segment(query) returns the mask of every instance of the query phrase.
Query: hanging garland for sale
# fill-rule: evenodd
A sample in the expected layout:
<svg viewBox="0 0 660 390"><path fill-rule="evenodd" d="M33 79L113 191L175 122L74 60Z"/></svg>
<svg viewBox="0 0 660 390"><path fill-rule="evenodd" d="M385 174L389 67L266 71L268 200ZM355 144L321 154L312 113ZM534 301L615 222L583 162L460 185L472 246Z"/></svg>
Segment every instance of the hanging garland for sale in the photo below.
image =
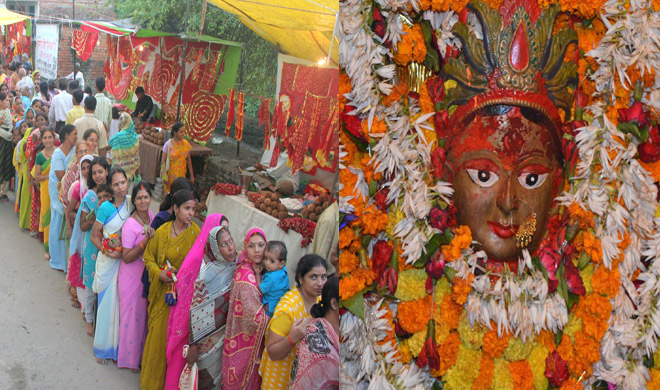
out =
<svg viewBox="0 0 660 390"><path fill-rule="evenodd" d="M657 199L660 176L660 1L555 0L348 0L340 2L340 217L339 258L342 345L340 379L344 388L405 389L578 389L639 389L660 387L660 260L660 210Z"/></svg>

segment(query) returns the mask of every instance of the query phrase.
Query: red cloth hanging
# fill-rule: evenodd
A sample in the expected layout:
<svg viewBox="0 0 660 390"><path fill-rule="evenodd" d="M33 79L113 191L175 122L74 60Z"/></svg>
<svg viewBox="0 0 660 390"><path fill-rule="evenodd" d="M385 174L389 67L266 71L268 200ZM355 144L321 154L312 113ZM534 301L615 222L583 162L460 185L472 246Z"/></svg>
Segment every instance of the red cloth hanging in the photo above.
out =
<svg viewBox="0 0 660 390"><path fill-rule="evenodd" d="M73 30L71 48L76 50L77 56L83 61L87 61L91 56L96 44L98 40L98 33L94 33L81 30Z"/></svg>
<svg viewBox="0 0 660 390"><path fill-rule="evenodd" d="M257 116L259 120L259 125L264 127L264 149L270 149L271 118L270 107L271 99L262 99L262 101Z"/></svg>
<svg viewBox="0 0 660 390"><path fill-rule="evenodd" d="M230 89L229 100L229 106L227 116L227 120L225 130L226 137L230 137L230 130L233 123L235 119L235 91L232 89Z"/></svg>
<svg viewBox="0 0 660 390"><path fill-rule="evenodd" d="M239 91L238 93L237 100L236 126L235 136L237 141L241 141L243 136L244 122L244 93Z"/></svg>

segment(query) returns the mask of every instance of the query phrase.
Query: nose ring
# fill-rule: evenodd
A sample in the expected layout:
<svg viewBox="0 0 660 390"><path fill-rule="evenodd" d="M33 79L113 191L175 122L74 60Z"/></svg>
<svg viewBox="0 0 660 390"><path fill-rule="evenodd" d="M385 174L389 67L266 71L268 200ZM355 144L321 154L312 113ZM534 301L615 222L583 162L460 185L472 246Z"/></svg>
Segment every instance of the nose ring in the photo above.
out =
<svg viewBox="0 0 660 390"><path fill-rule="evenodd" d="M520 249L527 247L531 242L534 234L536 230L537 217L536 213L532 211L528 204L522 200L517 200L525 206L530 213L523 221L520 225L515 235L516 247Z"/></svg>

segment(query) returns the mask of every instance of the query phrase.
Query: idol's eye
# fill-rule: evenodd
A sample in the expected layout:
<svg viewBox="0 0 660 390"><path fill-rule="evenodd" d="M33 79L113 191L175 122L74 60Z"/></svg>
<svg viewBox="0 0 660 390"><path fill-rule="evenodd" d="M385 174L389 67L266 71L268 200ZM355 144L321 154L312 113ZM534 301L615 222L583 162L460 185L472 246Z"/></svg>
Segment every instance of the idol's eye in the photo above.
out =
<svg viewBox="0 0 660 390"><path fill-rule="evenodd" d="M496 183L499 179L498 175L491 171L474 169L466 169L469 176L474 183L482 187L486 188L490 187Z"/></svg>
<svg viewBox="0 0 660 390"><path fill-rule="evenodd" d="M548 175L547 173L540 174L532 173L521 173L518 177L518 181L524 188L529 189L534 189L539 187L543 184L546 179Z"/></svg>

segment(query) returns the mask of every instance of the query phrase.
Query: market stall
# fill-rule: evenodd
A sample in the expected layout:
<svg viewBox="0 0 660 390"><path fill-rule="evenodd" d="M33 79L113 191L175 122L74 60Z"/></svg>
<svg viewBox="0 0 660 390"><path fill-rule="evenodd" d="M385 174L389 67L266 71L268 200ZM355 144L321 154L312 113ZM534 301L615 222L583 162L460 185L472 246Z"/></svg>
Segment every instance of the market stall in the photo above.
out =
<svg viewBox="0 0 660 390"><path fill-rule="evenodd" d="M253 227L258 227L264 231L268 240L278 240L284 242L287 248L288 253L287 264L287 269L291 286L295 286L295 270L298 262L301 257L310 252L311 248L311 244L305 247L300 247L304 239L302 235L292 230L286 232L278 226L280 220L254 207L250 201L243 195L232 196L228 195L218 195L211 192L207 198L208 214L220 213L226 216L230 222L229 229L236 243L237 251L243 250L243 244L242 239L247 231Z"/></svg>
<svg viewBox="0 0 660 390"><path fill-rule="evenodd" d="M154 185L160 173L163 146L159 145L140 136L139 141L140 145L139 150L140 166L139 171L143 180ZM193 141L189 141L191 146L190 154L192 159L194 157L199 157L203 158L205 162L203 170L200 174L206 174L208 159L213 153L212 149L197 143Z"/></svg>

